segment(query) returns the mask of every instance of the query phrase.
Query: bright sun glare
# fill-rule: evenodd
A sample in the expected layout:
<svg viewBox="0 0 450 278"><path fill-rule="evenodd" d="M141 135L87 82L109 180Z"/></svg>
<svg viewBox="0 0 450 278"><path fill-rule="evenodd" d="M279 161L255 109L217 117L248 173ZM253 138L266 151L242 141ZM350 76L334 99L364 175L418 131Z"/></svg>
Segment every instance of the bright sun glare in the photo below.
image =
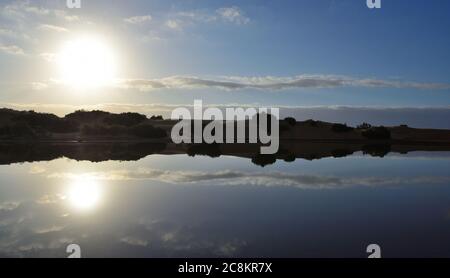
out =
<svg viewBox="0 0 450 278"><path fill-rule="evenodd" d="M99 38L93 37L80 37L80 38L66 42L63 46L57 57L61 81L66 84L76 88L89 88L109 85L115 81L117 66L115 56L110 46L106 42Z"/></svg>
<svg viewBox="0 0 450 278"><path fill-rule="evenodd" d="M94 180L85 178L81 178L74 181L69 188L68 196L69 202L70 200L71 205L78 209L83 211L90 210L97 206L100 201L101 197L101 189L99 184Z"/></svg>

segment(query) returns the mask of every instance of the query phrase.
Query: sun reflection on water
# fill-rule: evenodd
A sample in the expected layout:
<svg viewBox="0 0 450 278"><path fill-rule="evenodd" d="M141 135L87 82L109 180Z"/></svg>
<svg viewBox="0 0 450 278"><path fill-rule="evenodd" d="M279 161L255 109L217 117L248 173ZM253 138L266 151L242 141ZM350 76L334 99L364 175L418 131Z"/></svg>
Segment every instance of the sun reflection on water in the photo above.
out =
<svg viewBox="0 0 450 278"><path fill-rule="evenodd" d="M78 210L83 211L90 211L94 209L98 206L101 201L103 193L102 188L97 180L87 177L79 177L72 182L69 187L67 194L67 198L72 206Z"/></svg>

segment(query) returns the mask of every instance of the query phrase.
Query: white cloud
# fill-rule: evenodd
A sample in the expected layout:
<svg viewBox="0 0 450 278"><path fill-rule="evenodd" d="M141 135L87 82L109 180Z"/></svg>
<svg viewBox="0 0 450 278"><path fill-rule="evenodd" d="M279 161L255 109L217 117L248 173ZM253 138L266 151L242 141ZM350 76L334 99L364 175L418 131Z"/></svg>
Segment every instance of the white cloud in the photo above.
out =
<svg viewBox="0 0 450 278"><path fill-rule="evenodd" d="M37 91L41 91L46 89L50 86L46 83L40 82L33 82L31 83L32 89L32 90Z"/></svg>
<svg viewBox="0 0 450 278"><path fill-rule="evenodd" d="M228 22L240 25L241 24L246 24L250 22L250 19L244 15L243 11L237 7L235 6L231 6L233 7L229 7L219 8L216 12L220 17L222 19Z"/></svg>
<svg viewBox="0 0 450 278"><path fill-rule="evenodd" d="M65 26L71 22L79 20L79 16L72 14L77 11L52 8L36 3L38 1L11 1L10 3L4 4L0 4L0 15L3 25L0 29L1 46L0 51L16 55L30 54L35 52L39 53L38 49L42 49L47 42L44 42L40 32L36 32L36 29L48 32L55 32L60 33L69 31ZM18 45L27 45L27 54L22 48ZM40 40L42 40L42 46Z"/></svg>
<svg viewBox="0 0 450 278"><path fill-rule="evenodd" d="M65 226L60 226L52 225L54 226L39 228L34 230L33 232L36 234L40 235L49 233L53 233L60 232L64 230Z"/></svg>
<svg viewBox="0 0 450 278"><path fill-rule="evenodd" d="M46 170L44 167L37 165L33 166L32 166L29 171L30 174L41 174L47 171Z"/></svg>
<svg viewBox="0 0 450 278"><path fill-rule="evenodd" d="M73 22L80 21L80 17L76 15L70 14L69 14L64 10L52 10L52 12L57 18L62 19L68 22ZM70 9L73 10L77 10L75 9Z"/></svg>
<svg viewBox="0 0 450 278"><path fill-rule="evenodd" d="M29 14L41 16L49 15L50 14L50 10L41 7L35 6L30 5L30 1L16 1L3 7L2 12L5 16L14 17L18 17L23 18L27 14Z"/></svg>
<svg viewBox="0 0 450 278"><path fill-rule="evenodd" d="M4 203L0 203L0 212L3 211L11 211L17 209L20 205L20 203L16 202L6 202Z"/></svg>
<svg viewBox="0 0 450 278"><path fill-rule="evenodd" d="M1 14L6 17L15 20L22 20L33 19L29 17L47 18L51 17L68 21L74 21L79 20L79 16L69 14L66 10L45 8L40 6L31 4L31 1L16 1L12 3L4 6L0 11Z"/></svg>
<svg viewBox="0 0 450 278"><path fill-rule="evenodd" d="M6 36L15 37L16 35L16 33L14 31L7 29L0 28L0 35L2 36Z"/></svg>
<svg viewBox="0 0 450 278"><path fill-rule="evenodd" d="M174 76L152 79L117 79L111 87L122 89L133 89L145 92L167 89L191 90L196 89L216 89L229 91L252 90L266 91L273 92L286 90L305 89L327 89L356 87L363 88L385 88L402 89L425 90L450 90L450 83L444 83L390 80L367 78L358 78L346 76L332 75L303 75L282 77L266 76L257 77L235 76L215 76L206 78L197 76ZM23 50L16 46L4 46L0 45L0 50L12 54L24 54ZM54 61L56 55L52 53L40 53L40 57L50 62ZM58 85L58 81L54 80L51 82L40 82L49 85Z"/></svg>
<svg viewBox="0 0 450 278"><path fill-rule="evenodd" d="M127 236L122 238L121 237L120 242L121 242L134 246L138 246L145 247L149 244L147 240L138 238L137 237Z"/></svg>
<svg viewBox="0 0 450 278"><path fill-rule="evenodd" d="M57 54L53 53L40 53L39 56L45 60L49 62L51 62L55 61Z"/></svg>
<svg viewBox="0 0 450 278"><path fill-rule="evenodd" d="M4 52L8 54L15 55L23 55L25 54L24 50L20 47L15 45L6 45L0 44L0 51Z"/></svg>
<svg viewBox="0 0 450 278"><path fill-rule="evenodd" d="M270 76L264 77L224 77L206 78L191 76L174 76L157 79L134 79L120 80L118 86L124 88L131 88L138 89L142 91L149 91L159 89L190 89L211 88L227 90L233 90L252 89L276 91L289 89L353 87L380 88L414 89L427 90L446 90L450 89L450 84L444 83L409 82L374 79L360 79L351 77L328 75L300 75L289 77L274 77Z"/></svg>
<svg viewBox="0 0 450 278"><path fill-rule="evenodd" d="M212 14L207 12L201 11L184 11L182 12L178 12L175 17L184 19L185 20L189 19L189 20L197 22L201 22L205 23L212 22L217 20L217 18L216 14Z"/></svg>
<svg viewBox="0 0 450 278"><path fill-rule="evenodd" d="M238 25L243 25L249 23L250 19L246 17L243 11L235 6L232 7L226 7L220 8L214 11L203 10L183 11L177 12L169 15L167 20L163 24L171 29L176 30L180 30L185 29L186 26L194 26L197 24L224 23L224 22L233 24Z"/></svg>
<svg viewBox="0 0 450 278"><path fill-rule="evenodd" d="M244 172L232 170L226 170L214 172L188 171L165 170L142 168L134 171L120 170L101 172L93 172L82 174L90 179L105 180L153 180L173 184L186 184L209 185L213 182L218 185L247 185L269 187L277 186L284 187L292 187L310 189L334 189L343 188L351 186L382 186L420 184L438 184L450 182L450 177L424 176L411 177L407 178L401 177L342 177L311 175L284 173L286 172ZM48 178L69 179L81 178L79 174L67 172L65 173L53 173L48 175Z"/></svg>
<svg viewBox="0 0 450 278"><path fill-rule="evenodd" d="M142 16L135 16L127 18L124 19L124 22L131 24L139 24L151 21L152 20L152 16L150 15L144 15Z"/></svg>
<svg viewBox="0 0 450 278"><path fill-rule="evenodd" d="M55 204L61 201L62 200L64 200L64 196L63 195L53 194L48 194L46 195L45 195L36 200L36 203L42 205L48 205ZM45 173L43 172L41 173L29 173L32 174L40 174Z"/></svg>
<svg viewBox="0 0 450 278"><path fill-rule="evenodd" d="M15 31L11 29L8 29L0 28L0 36L5 37L16 39L29 39L31 38L27 35L22 34Z"/></svg>
<svg viewBox="0 0 450 278"><path fill-rule="evenodd" d="M181 22L178 20L170 20L166 21L166 26L170 28L171 29L176 30L180 30L182 29Z"/></svg>
<svg viewBox="0 0 450 278"><path fill-rule="evenodd" d="M54 25L46 24L42 24L37 28L44 31L65 32L68 32L69 30L63 27L58 26Z"/></svg>

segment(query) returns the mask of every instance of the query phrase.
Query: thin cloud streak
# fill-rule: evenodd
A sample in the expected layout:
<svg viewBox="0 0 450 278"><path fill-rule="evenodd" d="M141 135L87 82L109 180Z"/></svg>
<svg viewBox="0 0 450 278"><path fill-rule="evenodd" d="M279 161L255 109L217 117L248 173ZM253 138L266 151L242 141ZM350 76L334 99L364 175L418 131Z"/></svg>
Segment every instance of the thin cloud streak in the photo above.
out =
<svg viewBox="0 0 450 278"><path fill-rule="evenodd" d="M8 45L0 44L0 51L11 55L24 55L25 53L25 51L20 47L16 45Z"/></svg>
<svg viewBox="0 0 450 278"><path fill-rule="evenodd" d="M361 79L350 77L330 75L300 75L291 77L234 77L208 78L189 76L174 76L157 79L127 79L119 80L117 86L121 88L130 89L137 89L143 91L150 91L164 89L220 89L230 91L249 89L276 91L294 89L312 89L348 87L383 88L409 89L426 90L446 90L450 89L450 84L444 83L411 82L409 81L395 81L369 78Z"/></svg>
<svg viewBox="0 0 450 278"><path fill-rule="evenodd" d="M245 172L230 170L226 170L214 172L186 171L166 170L143 168L135 171L119 170L84 173L82 175L68 172L58 173L52 173L46 176L51 179L77 179L81 177L85 177L90 179L114 181L143 180L150 180L172 184L211 185L212 181L219 185L229 186L242 185L246 185L268 187L291 187L305 189L336 189L357 186L391 186L419 184L442 184L450 182L450 177L421 176L415 177L340 177L313 175L293 174L281 172Z"/></svg>
<svg viewBox="0 0 450 278"><path fill-rule="evenodd" d="M150 15L144 15L140 16L135 16L127 18L124 18L124 22L130 24L139 24L147 22L150 22L152 20L152 16Z"/></svg>
<svg viewBox="0 0 450 278"><path fill-rule="evenodd" d="M69 30L63 27L58 26L49 24L42 24L37 28L40 30L46 31L61 32L68 32Z"/></svg>

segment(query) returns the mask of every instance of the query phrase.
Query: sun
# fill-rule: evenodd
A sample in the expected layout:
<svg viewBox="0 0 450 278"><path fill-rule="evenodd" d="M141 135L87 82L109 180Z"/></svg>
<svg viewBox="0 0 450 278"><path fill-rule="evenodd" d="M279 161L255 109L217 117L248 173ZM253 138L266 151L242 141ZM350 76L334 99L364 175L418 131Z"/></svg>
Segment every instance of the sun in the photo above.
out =
<svg viewBox="0 0 450 278"><path fill-rule="evenodd" d="M88 88L106 86L112 84L116 78L117 62L111 46L104 40L98 37L88 36L74 39L63 44L62 48L57 55L57 62L61 83L77 88Z"/></svg>

